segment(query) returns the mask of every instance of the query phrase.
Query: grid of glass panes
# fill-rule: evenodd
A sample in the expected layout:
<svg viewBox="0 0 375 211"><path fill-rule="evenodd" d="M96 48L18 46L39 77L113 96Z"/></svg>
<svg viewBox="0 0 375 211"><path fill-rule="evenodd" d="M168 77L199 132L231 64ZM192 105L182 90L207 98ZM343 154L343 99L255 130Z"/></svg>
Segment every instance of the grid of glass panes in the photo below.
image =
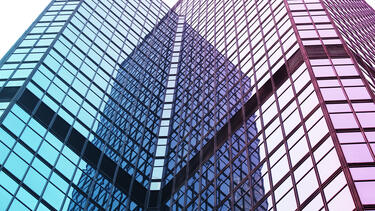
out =
<svg viewBox="0 0 375 211"><path fill-rule="evenodd" d="M193 29L199 32L202 37L210 37L215 29L217 35L209 39L210 43L215 44L216 49L225 49L225 45L223 37L225 27L220 27L227 21L229 25L235 23L235 19L239 18L238 26L238 30L233 28L229 33L240 38L238 43L234 37L230 40L231 52L232 52L230 61L236 65L241 60L241 70L246 73L248 77L244 78L243 84L247 84L251 81L254 90L255 84L255 77L254 70L255 68L259 78L261 78L259 85L265 83L270 77L268 70L268 65L272 66L272 72L278 69L284 62L281 58L281 46L288 51L287 56L290 57L299 48L296 44L296 39L291 28L291 24L281 1L276 1L269 3L275 11L275 17L279 31L274 28L269 28L275 23L273 19L268 18L262 22L264 18L269 16L270 12L269 5L263 1L259 3L262 16L257 18L257 5L253 2L246 3L246 7L237 1L235 4L239 8L237 12L242 16L230 15L223 15L224 8L220 5L224 2L216 2L217 6L214 5L212 1L205 3L194 3L188 4L183 1L176 9L177 12L182 14L186 13L189 24L197 26ZM209 60L210 56L206 56L205 64L208 68L217 69L218 85L225 82L225 78L233 79L235 84L236 79L229 74L236 74L220 60L214 62ZM266 52L263 44L261 31L262 27L266 28L266 42L270 49L269 54L272 62L269 64L264 53ZM198 14L197 12L191 13L194 4L200 4L205 15ZM197 58L205 51L210 53L210 49L199 52L194 48L189 48L187 55L194 55L188 52L198 52ZM244 100L248 99L251 95L249 89L245 89ZM246 39L249 35L254 38L253 47L249 41L251 39ZM225 102L220 101L221 93L218 102L224 104L216 107L225 108ZM217 124L223 124L221 115L219 115ZM237 109L226 108L234 115ZM282 43L278 43L278 34L282 36ZM193 147L193 153L200 148L199 144L196 144L198 148ZM239 103L239 98L231 102L231 104ZM230 9L233 5L227 3L226 7ZM212 17L214 10L219 16ZM241 56L236 57L237 53L237 48ZM195 109L196 114L200 115L199 110ZM199 63L200 60L195 59L194 63ZM191 73L186 77L194 77ZM210 102L215 102L215 96ZM186 120L180 122L189 122L188 118ZM215 82L210 82L210 87ZM207 90L212 90L212 88L207 87ZM253 56L250 52L256 52ZM253 57L256 57L254 65ZM199 139L196 135L193 139ZM204 28L198 29L203 26L207 26ZM198 41L194 42L201 42L197 36ZM206 48L211 47L206 44ZM212 76L207 78L211 80ZM224 90L218 89L218 90L226 92ZM245 14L249 14L248 18ZM211 129L210 133L214 133ZM205 126L200 127L205 129ZM207 127L212 129L212 126Z"/></svg>
<svg viewBox="0 0 375 211"><path fill-rule="evenodd" d="M340 31L343 38L348 46L355 55L358 56L362 63L359 63L362 72L371 87L372 90L375 94L375 78L373 72L375 65L375 61L373 57L375 50L375 11L364 1L356 1L356 2L345 0L336 0L332 1L323 1L327 8L333 20Z"/></svg>
<svg viewBox="0 0 375 211"><path fill-rule="evenodd" d="M222 65L216 61L212 68L217 76L209 83L210 77L206 79L195 65L193 65L195 69L186 78L192 77L191 81L195 81L196 86L203 86L207 93L195 92L201 94L203 99L209 97L211 93L223 83L225 88L217 90L212 99L215 105L210 107L217 109L210 111L209 107L205 108L203 103L197 97L197 103L191 102L194 97L194 90L189 86L191 94L185 96L189 101L181 101L186 105L194 105L180 111L192 110L190 115L186 115L181 112L176 112L176 115L180 114L186 118L179 121L182 125L184 121L191 123L183 128L180 126L178 134L184 133L182 140L189 140L185 145L182 141L176 154L171 154L177 158L169 161L170 169L174 170L176 174L195 153L199 153L199 149L216 133L212 128L220 129L225 123L241 106L240 99L246 100L257 92L250 94L250 89L242 87L238 89L246 90L237 100L235 96L230 94L232 90L237 90L240 85L240 78L243 78L242 86L248 86L250 76L253 88L260 87L271 79L269 77L281 67L285 61L281 54L285 52L288 60L298 48L295 36L291 27L284 5L281 1L275 1L268 3L264 1L260 1L256 3L251 1L244 3L236 1L235 3L230 1L222 2L190 2L182 1L181 5L177 6L176 11L181 14L187 15L187 22L193 26L193 29L205 38L216 47L223 52L211 53L215 55L223 53L228 54L229 60L235 64L241 64L237 61L246 61L242 64L249 64L240 70L248 74L245 76L241 76L237 69L225 64ZM215 169L207 170L207 168L214 168L217 159L221 158L221 156L216 157L212 157L207 165L212 167L203 167L195 177L187 182L174 196L170 204L172 208L193 206L198 207L203 205L209 207L219 207L224 205L221 201L210 201L210 194L216 192L220 193L220 189L216 186L214 182L208 185L206 181L215 181ZM238 195L243 196L247 194L239 194L236 193L227 195L230 199L226 204L230 206L237 206L234 202ZM227 175L228 187L233 188L233 186L230 182L231 176L235 174L235 167L227 169ZM203 63L207 62L207 67L210 67L210 54L208 50L195 56L204 55ZM274 58L270 64L267 61L270 55L266 53L268 49L264 45L265 40L267 47L271 48L271 54ZM262 196L262 184L257 188L257 203ZM236 35L240 34L240 43L235 39L229 39L232 34ZM250 170L246 170L239 174L247 175L250 182L253 175L248 175ZM231 27L225 28L232 23L237 24L242 23L239 28ZM223 109L223 117L218 117L209 114L214 111L220 115ZM192 198L183 193L187 190L193 193L194 197ZM221 11L225 11L230 13L234 11L234 15L222 15ZM189 188L195 184L205 184L201 187ZM207 133L203 140L199 138L199 134ZM250 134L248 140L253 140L252 143L256 143L254 138ZM206 201L199 199L204 192ZM263 200L257 205L266 207ZM256 54L256 58L250 53L255 49ZM252 149L253 155L248 157L256 157L256 153ZM237 53L240 45L241 58ZM204 119L196 118L198 115L206 117ZM235 190L242 191L245 189L236 187ZM233 86L230 81L226 86L228 80L233 79ZM268 28L274 24L278 25L274 28ZM192 123L198 125L191 129ZM273 49L277 49L277 53L273 54ZM259 167L253 171L254 172L259 172ZM272 69L272 73L268 72L266 69ZM244 39L250 35L252 39ZM205 84L213 84L212 88ZM268 39L263 40L264 34ZM261 79L255 80L256 75ZM203 174L206 174L208 178L204 178ZM206 44L206 48L209 49L210 46ZM249 32L249 27L254 27ZM248 41L254 42L253 46ZM248 202L253 207L254 203ZM271 16L272 12L277 16ZM254 67L255 62L255 69L247 69ZM203 81L202 85L197 82ZM238 139L243 141L244 137ZM211 14L218 14L212 17ZM236 13L243 14L237 16ZM228 36L226 40L222 38ZM187 45L183 48L187 50ZM188 86L185 88L180 90L186 90ZM223 107L219 103L224 103ZM178 165L175 169L173 165ZM255 128L254 123L251 127ZM227 146L226 150L232 145ZM274 18L277 18L276 24ZM248 23L251 19L251 24ZM252 131L253 135L256 132ZM247 201L252 201L248 198ZM235 77L231 76L232 73ZM217 194L213 194L212 197Z"/></svg>
<svg viewBox="0 0 375 211"><path fill-rule="evenodd" d="M121 69L119 70L115 79L115 84L111 91L110 97L101 115L107 116L110 121L103 117L96 132L99 137L106 137L101 139L98 138L92 141L98 146L112 159L119 163L119 166L134 175L132 179L146 187L150 186L153 158L153 153L156 147L157 133L160 121L161 112L165 89L164 85L169 67L173 43L171 37L174 37L175 23L175 16L172 16L159 23L158 27L149 34L125 60L121 65ZM124 197L124 194L105 192L98 182L88 177L81 177L82 181L79 186L88 191L93 190L93 198L99 198L104 201L116 195ZM134 203L129 200L122 199L121 202L126 207L135 208ZM109 184L103 188L110 191L113 186ZM89 168L92 174L95 174L95 170ZM87 184L92 184L92 187L87 187ZM109 205L113 208L118 205ZM103 181L99 176L98 181ZM107 204L112 203L108 200ZM77 192L78 197L81 194ZM85 203L84 199L81 203Z"/></svg>
<svg viewBox="0 0 375 211"><path fill-rule="evenodd" d="M67 209L72 199L73 188L78 184L79 179L85 171L86 163L77 155L67 147L54 135L46 130L38 121L33 118L20 107L18 105L14 105L9 113L6 117L1 128L1 161L2 168L0 173L1 183L2 208L7 209L23 210L34 209Z"/></svg>
<svg viewBox="0 0 375 211"><path fill-rule="evenodd" d="M374 147L373 149L374 134L372 131L375 126L373 119L375 116L375 105L368 92L353 63L352 59L348 58L346 59L333 59L311 60L314 73L318 80L319 87L322 93L325 102L326 102L329 115L337 134L338 139L346 161L350 167L350 171L360 198L363 205L370 205L375 204L375 197L369 191L374 185L374 172L375 168L371 168L372 164L367 167L362 167L368 163L374 163Z"/></svg>
<svg viewBox="0 0 375 211"><path fill-rule="evenodd" d="M1 60L0 67L0 89L7 87L19 87L23 85L25 80L28 78L40 60L42 60L44 56L57 36L73 13L80 1L53 1L46 9L43 13L43 16L39 17L34 24L30 27L16 44L16 46L9 51L5 57Z"/></svg>
<svg viewBox="0 0 375 211"><path fill-rule="evenodd" d="M79 2L71 1L57 1L51 4L63 7L52 9L57 12L42 14L41 19L46 23L34 26L30 31L41 34L38 36L54 35L58 33L46 31L45 27L58 25L62 20L66 20L65 8L72 13L72 8L64 5L81 4L78 8L44 59L27 87L40 101L31 109L32 113L28 113L16 104L3 121L1 146L3 150L1 164L1 195L5 197L0 206L24 210L38 208L53 209L76 209L134 208L139 206L130 200L109 181L102 177L95 167L90 166L64 144L64 138L57 137L49 131L51 124L41 124L39 119L30 116L43 105L56 112L51 122L59 116L76 130L92 142L117 163L117 168L122 168L132 172L133 179L148 186L153 156L151 152L155 151L155 141L149 141L157 131L160 112L155 111L162 105L159 96L163 87L153 88L165 78L160 72L164 72L169 66L168 60L172 48L173 24L167 23L137 51L133 52L136 47L168 11L168 7L161 1L88 1ZM155 70L143 71L143 75L138 72L146 64ZM135 79L133 83L127 83L131 76ZM141 134L145 134L140 143L138 139ZM22 65L32 63L21 60ZM28 183L33 180L40 181L40 183ZM59 20L49 17L55 14ZM128 58L129 54L135 54L134 58ZM148 119L143 125L138 122ZM122 125L126 121L131 122L126 126ZM130 110L134 111L133 116L129 115ZM126 134L132 134L126 141ZM155 54L149 58L143 56ZM2 67L9 67L6 62ZM20 165L19 170L13 167ZM36 46L41 41L36 40ZM57 16L61 13L64 17ZM125 115L131 119L125 119ZM153 77L154 81L148 79Z"/></svg>
<svg viewBox="0 0 375 211"><path fill-rule="evenodd" d="M314 75L313 80L318 79L318 89L326 106L327 110L326 119L330 121L336 133L334 137L336 141L336 134L341 147L336 146L337 153L346 160L341 159L342 164L346 162L353 167L361 167L350 163L355 162L361 163L360 159L353 161L352 158L357 157L358 153L370 160L363 159L362 162L373 162L374 158L374 153L368 140L365 135L365 131L375 126L375 124L369 122L369 118L374 116L373 108L374 104L373 99L368 91L369 87L360 75L358 70L352 60L347 53L341 56L329 53L330 45L335 45L336 48L345 50L329 17L321 2L317 0L307 0L305 1L288 1L300 37L304 46L315 45L319 45L323 47L320 53L322 57L327 59L310 59L311 68ZM334 183L336 186L337 195L330 198L324 187L326 202L329 209L354 209L354 201L346 199L354 199L358 207L358 202L356 194L349 194L348 187L352 189L350 192L358 192L359 197L363 205L367 206L375 202L375 198L367 196L369 191L364 188L365 182L353 184L352 177L350 178L349 171L346 166L343 167L346 176L346 180L342 176L341 180L333 179L327 187ZM340 140L347 140L350 144L351 136L350 131L357 131L357 135L362 134L363 138L358 140L357 145L352 145ZM318 170L320 175L328 175L332 173L327 174L327 168ZM363 169L367 174L371 174L372 169ZM332 164L326 165L330 167L339 165L338 160L336 165ZM374 181L369 181L368 188L372 186ZM359 172L361 168L357 168L351 171Z"/></svg>
<svg viewBox="0 0 375 211"><path fill-rule="evenodd" d="M363 0L359 1L341 0L323 0L333 20L338 27L345 41L350 48L354 53L362 58L366 64L373 68L375 67L375 60L373 56L375 53L375 39L374 41L375 33L375 13L374 9L370 6Z"/></svg>
<svg viewBox="0 0 375 211"><path fill-rule="evenodd" d="M160 190L161 184L162 175L164 171L166 152L168 141L169 129L171 125L174 98L176 91L176 80L178 72L178 65L180 58L181 47L181 43L183 38L184 24L185 18L179 15L177 23L175 37L173 45L173 52L171 56L171 65L169 69L168 77L166 81L167 83L165 98L163 103L162 118L159 129L158 135L158 139L155 154L155 158L153 167L152 172L152 180L150 188L152 190Z"/></svg>
<svg viewBox="0 0 375 211"><path fill-rule="evenodd" d="M296 38L291 29L291 23L284 4L282 0L274 0L269 2L265 1L248 1L244 2L240 1L195 1L193 2L181 1L174 10L179 14L186 15L189 25L216 48L220 52L228 58L231 63L238 65L243 72L250 78L252 87L255 87L258 82L260 87L270 78L269 69L273 72L280 68L285 62L281 59L282 49L288 54L288 59L299 48L296 44ZM282 42L278 42L280 35Z"/></svg>

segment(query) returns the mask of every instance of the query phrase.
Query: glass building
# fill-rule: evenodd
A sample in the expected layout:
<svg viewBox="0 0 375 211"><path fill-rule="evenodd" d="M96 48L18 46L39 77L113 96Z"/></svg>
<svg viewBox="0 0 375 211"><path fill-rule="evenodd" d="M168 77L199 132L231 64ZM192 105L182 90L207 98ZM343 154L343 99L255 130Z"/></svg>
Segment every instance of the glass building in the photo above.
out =
<svg viewBox="0 0 375 211"><path fill-rule="evenodd" d="M338 0L264 0L230 1L219 0L197 1L180 0L171 10L160 0L53 0L0 62L0 210L295 210L375 210L375 61L373 57L375 46L375 12L364 1Z"/></svg>

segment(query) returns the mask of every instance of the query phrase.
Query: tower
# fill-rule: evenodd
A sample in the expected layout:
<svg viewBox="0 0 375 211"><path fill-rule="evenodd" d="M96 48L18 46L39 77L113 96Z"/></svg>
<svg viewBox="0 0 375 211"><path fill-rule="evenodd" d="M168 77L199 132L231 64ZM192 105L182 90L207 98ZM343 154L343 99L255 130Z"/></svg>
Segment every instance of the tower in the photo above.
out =
<svg viewBox="0 0 375 211"><path fill-rule="evenodd" d="M85 0L77 1L54 0L0 62L0 90L1 112L0 123L0 209L99 210L273 210L370 210L375 208L375 154L374 62L372 56L375 12L365 2L312 0L189 1L181 0L170 10L162 1Z"/></svg>

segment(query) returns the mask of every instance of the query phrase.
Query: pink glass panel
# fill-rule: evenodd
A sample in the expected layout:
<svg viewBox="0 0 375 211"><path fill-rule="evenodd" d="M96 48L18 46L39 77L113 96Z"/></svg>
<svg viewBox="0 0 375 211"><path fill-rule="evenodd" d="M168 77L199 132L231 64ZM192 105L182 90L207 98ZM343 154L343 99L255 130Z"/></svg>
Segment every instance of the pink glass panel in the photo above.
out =
<svg viewBox="0 0 375 211"><path fill-rule="evenodd" d="M310 14L313 16L326 15L326 12L324 11L310 11ZM308 3L312 3L314 2L318 3L321 1L319 0L304 0L304 2Z"/></svg>
<svg viewBox="0 0 375 211"><path fill-rule="evenodd" d="M318 45L322 45L321 44L320 40L303 40L302 42L304 46Z"/></svg>
<svg viewBox="0 0 375 211"><path fill-rule="evenodd" d="M351 87L349 88L345 88L346 91L348 95L349 99L355 100L356 99L370 99L370 96L367 91L365 87Z"/></svg>
<svg viewBox="0 0 375 211"><path fill-rule="evenodd" d="M323 39L323 43L326 45L339 44L341 44L342 43L340 39L326 39L324 41Z"/></svg>
<svg viewBox="0 0 375 211"><path fill-rule="evenodd" d="M337 65L342 64L353 64L352 60L349 58L341 58L337 59L332 59L333 64Z"/></svg>
<svg viewBox="0 0 375 211"><path fill-rule="evenodd" d="M342 114L330 114L330 116L332 120L333 124L336 129L345 129L354 128L358 128L358 126L356 122L352 113L346 113Z"/></svg>
<svg viewBox="0 0 375 211"><path fill-rule="evenodd" d="M318 83L319 87L338 87L339 85L338 80L318 80Z"/></svg>
<svg viewBox="0 0 375 211"><path fill-rule="evenodd" d="M309 16L304 16L300 17L294 17L294 19L297 24L302 23L311 23L311 20Z"/></svg>
<svg viewBox="0 0 375 211"><path fill-rule="evenodd" d="M338 75L343 76L357 76L358 74L354 66L350 65L347 65L343 66L335 66L336 72L337 70Z"/></svg>
<svg viewBox="0 0 375 211"><path fill-rule="evenodd" d="M298 25L297 28L299 30L303 30L314 29L314 26L312 25Z"/></svg>
<svg viewBox="0 0 375 211"><path fill-rule="evenodd" d="M332 66L320 66L318 67L313 67L313 71L315 76L318 77L332 77L336 76L333 70Z"/></svg>
<svg viewBox="0 0 375 211"><path fill-rule="evenodd" d="M362 167L358 168L350 168L350 171L354 180L375 180L375 167Z"/></svg>
<svg viewBox="0 0 375 211"><path fill-rule="evenodd" d="M365 134L369 142L375 142L375 132L365 132Z"/></svg>
<svg viewBox="0 0 375 211"><path fill-rule="evenodd" d="M348 104L327 104L328 112L332 113L339 112L350 112L351 110Z"/></svg>
<svg viewBox="0 0 375 211"><path fill-rule="evenodd" d="M307 30L305 31L299 31L299 33L302 39L303 38L317 38L318 36L317 32L314 30Z"/></svg>
<svg viewBox="0 0 375 211"><path fill-rule="evenodd" d="M360 86L362 85L363 87L363 83L361 79L342 79L341 81L344 86Z"/></svg>
<svg viewBox="0 0 375 211"><path fill-rule="evenodd" d="M321 90L324 100L328 100L326 101L333 100L344 100L346 99L343 92L341 88L322 88Z"/></svg>
<svg viewBox="0 0 375 211"><path fill-rule="evenodd" d="M305 12L300 11L302 12L292 12L293 17L298 16L307 16L308 14L308 13L304 11Z"/></svg>
<svg viewBox="0 0 375 211"><path fill-rule="evenodd" d="M305 6L302 4L290 4L289 6L292 11L299 10L305 10Z"/></svg>
<svg viewBox="0 0 375 211"><path fill-rule="evenodd" d="M330 29L326 29L328 30L318 30L320 36L323 37L337 37L337 35L335 31L336 30Z"/></svg>
<svg viewBox="0 0 375 211"><path fill-rule="evenodd" d="M319 29L332 29L333 27L333 25L331 24L320 24L316 25L316 28Z"/></svg>
<svg viewBox="0 0 375 211"><path fill-rule="evenodd" d="M357 182L355 183L358 193L363 204L375 204L375 181L370 181L368 182Z"/></svg>
<svg viewBox="0 0 375 211"><path fill-rule="evenodd" d="M312 59L314 60L310 60L312 66L323 65L330 65L330 61L327 59ZM313 67L314 70L316 67Z"/></svg>
<svg viewBox="0 0 375 211"><path fill-rule="evenodd" d="M350 144L348 145L343 145L341 146L343 150L345 157L348 163L356 163L369 162L373 162L373 160L366 144Z"/></svg>
<svg viewBox="0 0 375 211"><path fill-rule="evenodd" d="M357 115L361 125L366 128L371 127L375 127L375 113L373 112L369 112L367 113L358 113Z"/></svg>
<svg viewBox="0 0 375 211"><path fill-rule="evenodd" d="M340 143L353 143L364 142L364 139L361 133L359 132L352 132L350 133L337 133L338 138Z"/></svg>
<svg viewBox="0 0 375 211"><path fill-rule="evenodd" d="M330 22L329 18L326 16L312 16L313 21L317 23Z"/></svg>
<svg viewBox="0 0 375 211"><path fill-rule="evenodd" d="M353 106L355 111L375 111L375 104L373 103L354 103Z"/></svg>
<svg viewBox="0 0 375 211"><path fill-rule="evenodd" d="M324 8L320 5L322 4L316 3L314 4L306 4L307 8L310 10L317 10L322 9Z"/></svg>

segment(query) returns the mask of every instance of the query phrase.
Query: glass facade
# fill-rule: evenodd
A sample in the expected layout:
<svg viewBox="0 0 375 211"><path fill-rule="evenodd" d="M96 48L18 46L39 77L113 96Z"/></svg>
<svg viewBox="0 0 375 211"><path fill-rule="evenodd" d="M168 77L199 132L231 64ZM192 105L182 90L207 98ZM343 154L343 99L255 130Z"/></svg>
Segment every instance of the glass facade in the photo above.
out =
<svg viewBox="0 0 375 211"><path fill-rule="evenodd" d="M375 210L375 129L374 62L372 56L375 13L364 1L329 0L272 0L226 1L222 0L194 1L180 0L171 10L160 0L53 0L0 63L0 210Z"/></svg>

